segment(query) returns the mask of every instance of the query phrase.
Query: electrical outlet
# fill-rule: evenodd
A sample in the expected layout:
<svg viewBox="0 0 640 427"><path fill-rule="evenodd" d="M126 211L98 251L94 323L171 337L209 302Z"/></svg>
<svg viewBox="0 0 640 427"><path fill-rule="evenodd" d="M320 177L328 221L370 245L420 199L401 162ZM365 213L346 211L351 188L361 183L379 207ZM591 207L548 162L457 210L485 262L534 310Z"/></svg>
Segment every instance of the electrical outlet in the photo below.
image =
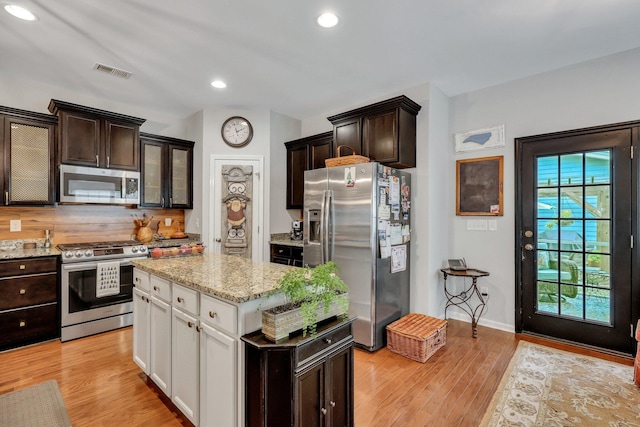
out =
<svg viewBox="0 0 640 427"><path fill-rule="evenodd" d="M170 226L172 222L172 219L170 218L165 218L164 222L165 224L165 226Z"/></svg>
<svg viewBox="0 0 640 427"><path fill-rule="evenodd" d="M21 230L21 220L19 219L17 220L10 220L10 232L20 232Z"/></svg>
<svg viewBox="0 0 640 427"><path fill-rule="evenodd" d="M484 296L488 296L489 288L487 287L481 287L481 295Z"/></svg>

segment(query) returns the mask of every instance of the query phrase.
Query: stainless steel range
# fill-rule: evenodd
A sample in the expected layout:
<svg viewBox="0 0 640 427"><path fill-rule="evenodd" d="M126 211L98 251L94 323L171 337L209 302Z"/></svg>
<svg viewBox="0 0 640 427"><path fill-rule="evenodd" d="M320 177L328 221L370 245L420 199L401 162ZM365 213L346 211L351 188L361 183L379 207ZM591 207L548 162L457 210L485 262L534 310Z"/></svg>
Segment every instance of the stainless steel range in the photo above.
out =
<svg viewBox="0 0 640 427"><path fill-rule="evenodd" d="M61 282L61 341L66 341L131 325L132 319L133 267L130 260L139 257L146 257L148 253L147 247L136 241L116 241L73 244L61 244L56 247L62 251Z"/></svg>

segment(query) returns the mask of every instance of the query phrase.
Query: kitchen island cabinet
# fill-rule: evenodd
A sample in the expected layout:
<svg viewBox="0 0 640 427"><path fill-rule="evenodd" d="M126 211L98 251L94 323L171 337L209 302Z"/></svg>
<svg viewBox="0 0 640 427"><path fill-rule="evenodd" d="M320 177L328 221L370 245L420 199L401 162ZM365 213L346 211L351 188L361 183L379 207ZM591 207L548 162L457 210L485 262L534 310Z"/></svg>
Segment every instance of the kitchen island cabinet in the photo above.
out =
<svg viewBox="0 0 640 427"><path fill-rule="evenodd" d="M240 343L241 336L261 328L261 310L282 304L282 297L265 298L269 292L278 288L280 278L292 267L262 262L255 262L238 257L216 254L204 254L196 256L161 259L134 259L134 284L138 287L137 277L142 277L141 282L160 279L168 281L172 288L171 306L174 314L172 328L163 331L172 343L172 373L171 396L179 409L198 426L244 426L245 402L244 348ZM138 357L135 349L143 349L145 345L136 345L136 340L144 339L139 334L154 335L143 324L138 332L134 321L134 361ZM192 291L197 295L198 315L183 306L190 303L184 291ZM195 409L194 398L185 387L190 387L199 393L199 410ZM198 370L197 381L188 380L182 383L187 378L193 378L194 372L188 370L196 365ZM193 342L197 338L200 352L195 356ZM185 313L192 318L185 323ZM134 304L134 320L137 317Z"/></svg>

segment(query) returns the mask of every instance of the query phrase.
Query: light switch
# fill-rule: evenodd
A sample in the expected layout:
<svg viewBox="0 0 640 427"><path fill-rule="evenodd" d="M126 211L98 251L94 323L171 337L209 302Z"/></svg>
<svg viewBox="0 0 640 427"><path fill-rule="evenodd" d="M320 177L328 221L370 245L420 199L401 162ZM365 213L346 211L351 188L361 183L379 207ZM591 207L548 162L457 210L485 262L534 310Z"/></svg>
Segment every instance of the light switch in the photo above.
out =
<svg viewBox="0 0 640 427"><path fill-rule="evenodd" d="M467 220L467 230L472 231L487 231L488 227L487 220Z"/></svg>
<svg viewBox="0 0 640 427"><path fill-rule="evenodd" d="M10 232L20 232L21 230L21 220L19 219L17 220L10 220Z"/></svg>

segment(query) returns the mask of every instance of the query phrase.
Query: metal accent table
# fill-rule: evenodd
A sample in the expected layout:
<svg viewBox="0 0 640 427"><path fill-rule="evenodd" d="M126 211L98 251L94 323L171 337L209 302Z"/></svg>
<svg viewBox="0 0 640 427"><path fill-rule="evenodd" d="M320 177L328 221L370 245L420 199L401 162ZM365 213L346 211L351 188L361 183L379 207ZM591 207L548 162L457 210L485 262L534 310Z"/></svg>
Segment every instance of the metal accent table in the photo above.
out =
<svg viewBox="0 0 640 427"><path fill-rule="evenodd" d="M439 270L444 274L444 290L447 301L445 308L445 319L447 318L446 313L449 306L455 306L460 308L471 317L472 325L472 337L477 338L477 325L480 318L483 313L486 303L480 291L477 286L477 279L480 277L490 276L488 272L471 268L462 271L447 269L443 269ZM467 288L465 279L465 289L461 292L457 294L451 294L447 288L447 279L448 275L467 278L468 276L472 279L470 284ZM479 298L479 304L474 307L469 303L474 294Z"/></svg>

